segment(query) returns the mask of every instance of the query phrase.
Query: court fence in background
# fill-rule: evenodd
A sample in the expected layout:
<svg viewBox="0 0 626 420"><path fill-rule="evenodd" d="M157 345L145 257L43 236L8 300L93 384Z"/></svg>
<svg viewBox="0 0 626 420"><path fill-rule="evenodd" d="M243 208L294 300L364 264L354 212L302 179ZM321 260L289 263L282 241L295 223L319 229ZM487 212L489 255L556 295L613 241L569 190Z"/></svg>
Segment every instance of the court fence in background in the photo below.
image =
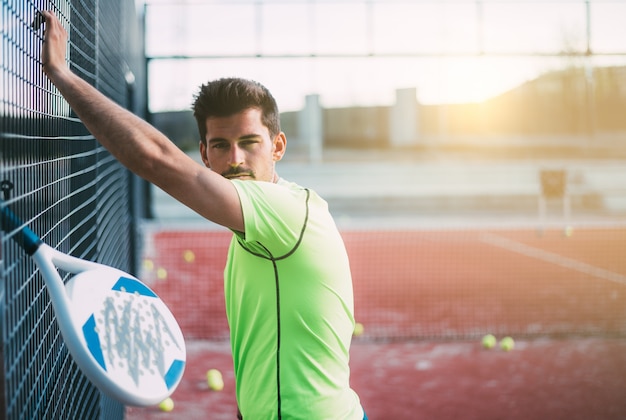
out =
<svg viewBox="0 0 626 420"><path fill-rule="evenodd" d="M579 219L572 225L551 224L541 228L538 222L515 225L511 219L505 223L480 226L467 219L465 226L438 224L399 228L386 228L374 222L368 227L340 229L351 261L355 300L355 319L365 327L358 340L394 341L433 340L474 340L488 333L519 338L590 337L626 337L626 260L622 257L626 243L626 225L615 221L608 223L585 223ZM224 230L177 228L152 225L145 228L142 277L169 305L188 339L227 340L229 335L224 305L223 272L231 234Z"/></svg>

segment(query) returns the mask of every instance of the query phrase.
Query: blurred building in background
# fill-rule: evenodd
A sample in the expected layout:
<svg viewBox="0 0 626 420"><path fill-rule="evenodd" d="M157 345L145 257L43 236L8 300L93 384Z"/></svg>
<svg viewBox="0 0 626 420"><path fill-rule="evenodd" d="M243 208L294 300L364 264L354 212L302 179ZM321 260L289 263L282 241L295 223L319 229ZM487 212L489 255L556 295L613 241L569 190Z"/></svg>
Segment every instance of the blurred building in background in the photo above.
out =
<svg viewBox="0 0 626 420"><path fill-rule="evenodd" d="M414 89L398 90L396 104L388 106L330 108L321 109L320 128L324 148L373 149L403 149L439 151L470 150L486 153L502 151L513 154L529 151L535 153L584 154L588 156L611 157L626 155L626 119L622 117L626 108L626 67L612 67L596 68L591 71L582 67L573 67L567 70L551 72L481 103L427 105L418 103ZM189 111L153 113L153 122L182 148L196 148L199 141L195 121ZM309 151L310 140L305 109L281 113L282 123L292 149L303 152Z"/></svg>

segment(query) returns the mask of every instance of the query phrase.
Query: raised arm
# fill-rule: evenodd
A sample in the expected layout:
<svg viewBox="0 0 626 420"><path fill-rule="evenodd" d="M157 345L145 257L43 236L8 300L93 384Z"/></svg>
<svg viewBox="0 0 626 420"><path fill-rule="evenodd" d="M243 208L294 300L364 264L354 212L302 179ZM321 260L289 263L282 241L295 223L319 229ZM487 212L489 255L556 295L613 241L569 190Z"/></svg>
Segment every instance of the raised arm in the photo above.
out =
<svg viewBox="0 0 626 420"><path fill-rule="evenodd" d="M138 175L161 188L175 198L209 220L238 231L243 231L243 218L238 196L232 182L196 162L184 153L164 135L145 121L113 102L88 83L73 73L66 64L67 33L53 12L45 11L45 32L42 53L43 70L95 138L125 166Z"/></svg>

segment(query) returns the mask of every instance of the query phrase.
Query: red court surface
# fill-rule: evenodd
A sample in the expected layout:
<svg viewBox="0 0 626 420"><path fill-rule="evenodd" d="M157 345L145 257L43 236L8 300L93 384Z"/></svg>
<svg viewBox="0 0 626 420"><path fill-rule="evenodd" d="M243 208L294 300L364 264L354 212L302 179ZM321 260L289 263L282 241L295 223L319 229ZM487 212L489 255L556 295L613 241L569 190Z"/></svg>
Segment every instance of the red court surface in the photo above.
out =
<svg viewBox="0 0 626 420"><path fill-rule="evenodd" d="M626 232L625 228L577 228L571 236L565 236L561 230L551 230L538 235L534 229L493 229L386 231L342 231L350 258L354 285L356 319L367 326L365 336L371 339L475 338L487 332L504 335L539 336L595 335L609 333L626 334ZM231 233L223 231L203 231L162 230L148 233L144 258L149 263L141 276L170 306L189 339L228 339L228 333L223 300L223 269Z"/></svg>
<svg viewBox="0 0 626 420"><path fill-rule="evenodd" d="M342 231L351 260L355 293L355 317L366 326L364 335L355 339L351 353L352 383L372 419L626 419L626 230L616 228L576 227L571 235L559 230L549 230L540 235L533 229L489 229L394 231ZM173 413L163 413L156 408L128 409L127 418L235 419L234 387L223 299L222 274L230 233L165 230L148 233L143 277L167 303L180 323L189 345L188 365L183 381L173 397L177 405ZM480 337L487 333L514 336L517 345L513 351L486 350L480 347ZM222 370L227 385L223 392L209 392L204 375L210 367Z"/></svg>
<svg viewBox="0 0 626 420"><path fill-rule="evenodd" d="M626 339L575 339L559 340L537 339L517 342L514 350L505 352L498 349L484 350L478 342L422 342L378 343L355 341L351 352L352 386L358 392L370 419L528 420L532 419L615 420L626 418ZM188 345L188 365L182 382L173 395L176 407L168 414L155 407L127 409L126 420L169 419L194 419L235 420L236 409L232 365L228 342L190 341ZM211 368L221 369L226 386L222 392L209 391L205 377L206 371Z"/></svg>

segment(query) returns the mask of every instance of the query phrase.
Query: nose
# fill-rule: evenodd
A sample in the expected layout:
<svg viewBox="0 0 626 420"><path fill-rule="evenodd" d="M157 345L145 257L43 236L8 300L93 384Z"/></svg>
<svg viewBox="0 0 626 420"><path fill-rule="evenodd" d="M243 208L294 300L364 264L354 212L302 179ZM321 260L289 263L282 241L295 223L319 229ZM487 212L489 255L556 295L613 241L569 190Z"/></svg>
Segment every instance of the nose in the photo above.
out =
<svg viewBox="0 0 626 420"><path fill-rule="evenodd" d="M243 152L239 146L235 144L231 148L229 152L229 157L228 162L229 166L234 167L236 167L242 165L244 160L243 156L244 156Z"/></svg>

